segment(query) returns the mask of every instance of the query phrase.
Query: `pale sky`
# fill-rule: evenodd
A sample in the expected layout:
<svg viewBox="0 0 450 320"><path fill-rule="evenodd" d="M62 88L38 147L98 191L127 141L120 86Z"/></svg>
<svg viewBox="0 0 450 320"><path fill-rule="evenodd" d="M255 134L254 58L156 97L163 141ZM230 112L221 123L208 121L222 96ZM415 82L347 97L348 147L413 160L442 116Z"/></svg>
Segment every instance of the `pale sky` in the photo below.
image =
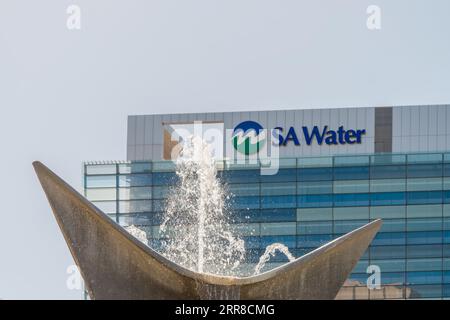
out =
<svg viewBox="0 0 450 320"><path fill-rule="evenodd" d="M82 160L118 160L126 158L126 117L130 114L308 108L325 107L443 104L450 104L450 2L446 0L372 0L313 0L270 0L70 0L1 0L0 5L0 128L2 181L0 185L1 214L0 235L0 299L80 299L82 292L66 288L66 269L73 261L32 169L31 161L40 160L81 191ZM71 3L81 7L81 30L68 30L66 9ZM373 4L381 7L381 30L368 30L366 8Z"/></svg>

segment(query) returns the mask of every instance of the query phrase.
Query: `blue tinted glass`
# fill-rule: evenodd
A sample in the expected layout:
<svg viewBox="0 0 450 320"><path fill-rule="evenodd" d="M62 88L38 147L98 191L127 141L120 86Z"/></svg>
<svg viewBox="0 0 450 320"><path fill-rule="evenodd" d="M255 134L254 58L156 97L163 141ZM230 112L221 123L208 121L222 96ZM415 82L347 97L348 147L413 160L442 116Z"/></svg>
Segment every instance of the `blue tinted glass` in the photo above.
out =
<svg viewBox="0 0 450 320"><path fill-rule="evenodd" d="M218 175L224 182L229 183L255 183L260 181L260 170L224 170L226 171L221 171Z"/></svg>
<svg viewBox="0 0 450 320"><path fill-rule="evenodd" d="M407 240L407 244L438 244L442 243L443 239L443 236L442 231L428 231L426 232L408 232Z"/></svg>
<svg viewBox="0 0 450 320"><path fill-rule="evenodd" d="M260 205L260 198L258 197L234 197L232 203L232 208L237 209L259 209Z"/></svg>
<svg viewBox="0 0 450 320"><path fill-rule="evenodd" d="M443 165L443 175L447 177L449 177L450 175L450 164L447 163Z"/></svg>
<svg viewBox="0 0 450 320"><path fill-rule="evenodd" d="M408 245L407 248L407 257L410 258L430 258L441 257L442 255L442 250L443 248L441 244L435 244L433 245Z"/></svg>
<svg viewBox="0 0 450 320"><path fill-rule="evenodd" d="M449 284L450 284L450 271L444 271L443 274L443 282Z"/></svg>
<svg viewBox="0 0 450 320"><path fill-rule="evenodd" d="M407 196L408 198L408 204L435 204L442 203L443 199L443 195L442 191L422 191L418 192L408 192Z"/></svg>
<svg viewBox="0 0 450 320"><path fill-rule="evenodd" d="M444 231L443 236L444 237L443 241L445 244L449 244L450 242L450 231Z"/></svg>
<svg viewBox="0 0 450 320"><path fill-rule="evenodd" d="M334 170L334 179L337 180L350 180L365 179L369 179L369 167L365 166L363 167L335 167Z"/></svg>
<svg viewBox="0 0 450 320"><path fill-rule="evenodd" d="M399 284L403 285L405 282L405 273L403 272L383 272L381 278L381 284L384 285L390 285L394 284L398 285Z"/></svg>
<svg viewBox="0 0 450 320"><path fill-rule="evenodd" d="M361 206L368 206L369 204L369 194L334 194L334 205L337 207L342 207Z"/></svg>
<svg viewBox="0 0 450 320"><path fill-rule="evenodd" d="M261 175L260 180L261 178L261 182L285 182L296 181L297 171L297 169L279 169L276 175Z"/></svg>
<svg viewBox="0 0 450 320"><path fill-rule="evenodd" d="M406 241L406 234L403 232L389 232L387 233L378 233L374 239L372 243L372 245L376 246L379 245L404 245Z"/></svg>
<svg viewBox="0 0 450 320"><path fill-rule="evenodd" d="M407 166L408 177L412 178L415 177L441 177L443 173L443 168L442 164L419 164L411 165L411 164Z"/></svg>
<svg viewBox="0 0 450 320"><path fill-rule="evenodd" d="M443 199L444 203L450 203L450 191L444 191L443 194Z"/></svg>
<svg viewBox="0 0 450 320"><path fill-rule="evenodd" d="M335 221L334 222L334 233L347 233L356 229L368 223L368 220L337 220Z"/></svg>
<svg viewBox="0 0 450 320"><path fill-rule="evenodd" d="M311 247L315 248L320 246L332 240L333 239L332 235L300 235L299 237L298 235L297 246L299 248L306 248Z"/></svg>
<svg viewBox="0 0 450 320"><path fill-rule="evenodd" d="M114 175L100 175L98 176L86 176L86 187L89 188L93 188L112 187L116 187L116 176Z"/></svg>
<svg viewBox="0 0 450 320"><path fill-rule="evenodd" d="M373 179L384 179L405 178L406 176L406 166L402 165L398 165L394 166L372 166L370 169L370 178Z"/></svg>
<svg viewBox="0 0 450 320"><path fill-rule="evenodd" d="M297 233L300 234L332 234L333 232L333 222L331 221L304 221L302 222L297 224Z"/></svg>
<svg viewBox="0 0 450 320"><path fill-rule="evenodd" d="M391 245L389 246L371 246L370 249L370 255L371 259L402 259L406 258L406 248L404 245L398 246Z"/></svg>
<svg viewBox="0 0 450 320"><path fill-rule="evenodd" d="M446 298L450 297L450 285L447 284L443 286L443 297Z"/></svg>
<svg viewBox="0 0 450 320"><path fill-rule="evenodd" d="M292 221L296 221L296 209L282 209L274 208L276 209L265 210L261 210L260 213L260 221L263 222Z"/></svg>
<svg viewBox="0 0 450 320"><path fill-rule="evenodd" d="M271 244L276 243L281 243L285 245L290 248L295 248L296 246L296 236L292 235L293 236L262 236L260 237L261 241L261 248L264 248Z"/></svg>
<svg viewBox="0 0 450 320"><path fill-rule="evenodd" d="M423 284L440 284L442 281L442 272L440 271L425 271L423 272L407 272L407 283L408 285Z"/></svg>
<svg viewBox="0 0 450 320"><path fill-rule="evenodd" d="M260 214L259 210L255 209L251 210L247 210L243 209L245 210L232 210L230 214L230 220L235 223L244 223L259 222L260 220Z"/></svg>
<svg viewBox="0 0 450 320"><path fill-rule="evenodd" d="M297 169L298 179L300 181L316 181L333 180L333 169L329 167L325 167L327 168L301 168Z"/></svg>
<svg viewBox="0 0 450 320"><path fill-rule="evenodd" d="M297 196L297 204L299 208L305 208L324 207L331 207L333 203L333 196L331 195L301 195Z"/></svg>
<svg viewBox="0 0 450 320"><path fill-rule="evenodd" d="M156 212L163 212L165 210L166 202L165 200L153 200L153 210Z"/></svg>
<svg viewBox="0 0 450 320"><path fill-rule="evenodd" d="M389 192L387 193L374 193L370 194L371 201L371 205L376 206L397 205L404 205L406 202L406 194L403 192Z"/></svg>
<svg viewBox="0 0 450 320"><path fill-rule="evenodd" d="M261 208L295 208L296 206L296 196L290 195L286 195L288 196L262 196L261 199Z"/></svg>
<svg viewBox="0 0 450 320"><path fill-rule="evenodd" d="M383 223L380 232L402 232L406 231L406 220L404 219L383 219Z"/></svg>
<svg viewBox="0 0 450 320"><path fill-rule="evenodd" d="M257 248L261 248L261 241L260 237L250 236L246 237L242 237L244 241L246 249Z"/></svg>
<svg viewBox="0 0 450 320"><path fill-rule="evenodd" d="M428 231L441 230L442 228L442 218L416 218L412 219L410 217L407 221L407 231Z"/></svg>
<svg viewBox="0 0 450 320"><path fill-rule="evenodd" d="M176 177L175 173L171 172L156 172L154 173L153 174L153 184L156 185L170 185L176 183Z"/></svg>

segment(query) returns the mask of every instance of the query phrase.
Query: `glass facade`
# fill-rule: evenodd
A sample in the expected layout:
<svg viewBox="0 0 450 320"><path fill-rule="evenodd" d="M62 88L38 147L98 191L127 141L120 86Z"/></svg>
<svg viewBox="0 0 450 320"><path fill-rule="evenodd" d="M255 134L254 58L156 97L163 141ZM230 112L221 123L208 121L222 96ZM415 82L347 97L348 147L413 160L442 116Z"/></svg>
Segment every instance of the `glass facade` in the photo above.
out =
<svg viewBox="0 0 450 320"><path fill-rule="evenodd" d="M450 298L450 153L422 153L417 154L384 154L311 158L281 159L279 172L275 175L261 175L259 165L232 165L226 162L218 163L218 175L227 185L233 196L230 201L232 209L231 214L236 228L245 240L248 253L246 264L254 266L267 245L278 242L284 243L297 258L327 242L377 218L382 218L384 222L382 228L356 267L340 292L337 298L350 299L401 299ZM169 186L177 182L173 163L169 161L102 164L85 164L84 184L86 197L118 223L124 226L134 224L145 229L152 247L159 248L159 228ZM381 271L381 289L367 290L368 266L378 266ZM270 268L288 260L280 255L271 260Z"/></svg>

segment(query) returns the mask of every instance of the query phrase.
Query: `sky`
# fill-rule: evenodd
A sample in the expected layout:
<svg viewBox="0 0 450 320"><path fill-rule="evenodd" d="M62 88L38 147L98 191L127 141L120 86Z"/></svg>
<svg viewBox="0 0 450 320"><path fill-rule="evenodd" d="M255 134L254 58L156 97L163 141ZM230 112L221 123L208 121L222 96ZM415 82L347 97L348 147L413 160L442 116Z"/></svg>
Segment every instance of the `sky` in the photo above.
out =
<svg viewBox="0 0 450 320"><path fill-rule="evenodd" d="M32 161L39 159L81 192L82 162L86 160L122 160L126 158L126 115L153 113L227 111L435 104L450 104L450 2L446 0L340 0L278 0L188 0L39 0L1 0L0 5L0 112L1 169L0 198L0 299L81 299L81 290L68 290L66 269L73 261L31 166ZM369 30L366 25L368 5L377 5L381 10L381 29ZM66 9L72 4L80 7L81 29L68 30Z"/></svg>

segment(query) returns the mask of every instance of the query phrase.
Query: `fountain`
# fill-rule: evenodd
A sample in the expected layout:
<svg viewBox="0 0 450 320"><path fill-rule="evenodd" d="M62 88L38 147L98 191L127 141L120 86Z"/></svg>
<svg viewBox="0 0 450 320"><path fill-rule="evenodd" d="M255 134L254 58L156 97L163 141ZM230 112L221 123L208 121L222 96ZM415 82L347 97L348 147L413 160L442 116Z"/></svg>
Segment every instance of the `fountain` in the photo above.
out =
<svg viewBox="0 0 450 320"><path fill-rule="evenodd" d="M215 165L204 142L193 137L187 141L177 165L178 184L171 190L160 232L165 238L160 253L147 246L145 232L133 226L122 228L40 162L33 162L34 167L67 243L84 279L87 290L92 299L333 299L357 262L366 249L381 226L381 220L377 220L336 239L297 259L292 256L286 246L276 243L267 247L252 275L239 274L235 271L245 256L244 242L234 231L227 215L226 196L216 176ZM284 253L290 262L266 272L261 272L265 264L276 251Z"/></svg>

